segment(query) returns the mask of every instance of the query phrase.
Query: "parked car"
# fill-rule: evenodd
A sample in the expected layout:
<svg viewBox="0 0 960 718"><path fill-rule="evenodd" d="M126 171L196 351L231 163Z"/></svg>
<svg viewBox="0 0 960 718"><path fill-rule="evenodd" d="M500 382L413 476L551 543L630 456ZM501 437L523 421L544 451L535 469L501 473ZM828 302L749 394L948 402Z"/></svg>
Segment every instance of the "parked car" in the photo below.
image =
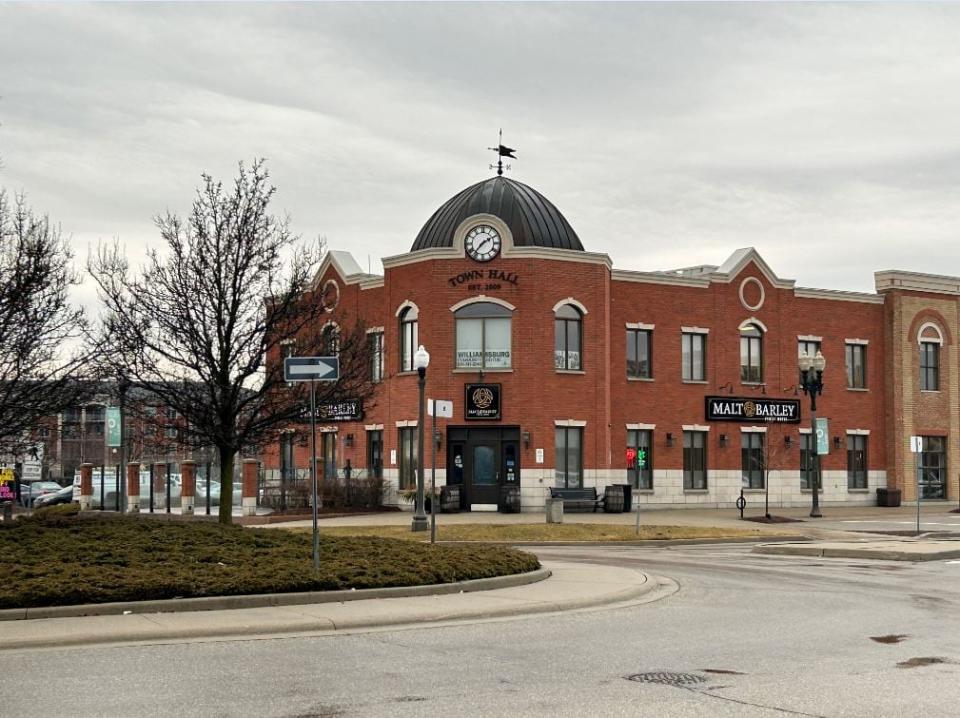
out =
<svg viewBox="0 0 960 718"><path fill-rule="evenodd" d="M37 499L45 495L55 493L63 489L58 483L49 481L36 481L29 484L21 484L21 504L26 507L33 506Z"/></svg>
<svg viewBox="0 0 960 718"><path fill-rule="evenodd" d="M69 503L73 502L73 485L62 488L58 491L51 493L47 493L34 500L33 507L34 509L58 504Z"/></svg>

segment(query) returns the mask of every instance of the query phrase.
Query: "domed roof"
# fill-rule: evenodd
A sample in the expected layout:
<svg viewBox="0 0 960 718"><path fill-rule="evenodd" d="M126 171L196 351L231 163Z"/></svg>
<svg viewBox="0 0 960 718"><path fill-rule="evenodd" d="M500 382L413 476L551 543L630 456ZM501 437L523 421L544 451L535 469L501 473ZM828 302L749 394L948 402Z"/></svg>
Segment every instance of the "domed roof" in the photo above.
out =
<svg viewBox="0 0 960 718"><path fill-rule="evenodd" d="M559 210L541 194L527 185L502 176L498 176L478 183L463 190L444 203L431 217L420 231L411 249L413 251L430 248L452 247L455 230L468 217L483 213L497 216L510 228L515 246L533 246L583 251L583 247L577 235Z"/></svg>

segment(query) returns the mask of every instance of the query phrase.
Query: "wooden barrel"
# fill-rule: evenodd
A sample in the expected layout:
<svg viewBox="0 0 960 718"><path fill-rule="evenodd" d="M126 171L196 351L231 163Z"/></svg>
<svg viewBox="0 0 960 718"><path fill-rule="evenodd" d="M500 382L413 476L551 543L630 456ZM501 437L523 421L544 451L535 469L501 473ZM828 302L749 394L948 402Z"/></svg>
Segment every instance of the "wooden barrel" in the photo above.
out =
<svg viewBox="0 0 960 718"><path fill-rule="evenodd" d="M507 486L502 488L501 497L501 504L500 509L505 513L519 513L521 509L520 494L520 490L518 486Z"/></svg>
<svg viewBox="0 0 960 718"><path fill-rule="evenodd" d="M624 511L624 500L623 487L619 485L610 485L605 488L604 499L604 511L608 513L620 513Z"/></svg>

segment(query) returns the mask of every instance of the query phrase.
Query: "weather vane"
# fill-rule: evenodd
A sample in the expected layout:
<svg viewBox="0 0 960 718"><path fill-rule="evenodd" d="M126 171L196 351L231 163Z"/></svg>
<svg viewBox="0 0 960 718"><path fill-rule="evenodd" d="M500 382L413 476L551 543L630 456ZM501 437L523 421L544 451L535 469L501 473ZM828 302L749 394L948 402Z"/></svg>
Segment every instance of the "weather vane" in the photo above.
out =
<svg viewBox="0 0 960 718"><path fill-rule="evenodd" d="M497 153L498 155L498 161L496 165L490 164L488 169L493 169L496 167L498 176L502 176L504 169L510 170L512 166L508 165L504 166L502 159L505 157L515 159L517 158L513 153L517 150L507 147L502 144L502 127L499 132L499 143L497 147L489 147L488 149Z"/></svg>

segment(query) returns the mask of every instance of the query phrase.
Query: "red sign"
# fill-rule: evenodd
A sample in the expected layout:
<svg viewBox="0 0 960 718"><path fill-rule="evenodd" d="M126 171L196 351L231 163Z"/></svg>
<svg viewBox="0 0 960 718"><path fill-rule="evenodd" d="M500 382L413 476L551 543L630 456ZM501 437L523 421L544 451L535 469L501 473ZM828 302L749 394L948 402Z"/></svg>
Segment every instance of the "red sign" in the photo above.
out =
<svg viewBox="0 0 960 718"><path fill-rule="evenodd" d="M633 467L637 454L636 448L626 448L626 459L628 467Z"/></svg>

